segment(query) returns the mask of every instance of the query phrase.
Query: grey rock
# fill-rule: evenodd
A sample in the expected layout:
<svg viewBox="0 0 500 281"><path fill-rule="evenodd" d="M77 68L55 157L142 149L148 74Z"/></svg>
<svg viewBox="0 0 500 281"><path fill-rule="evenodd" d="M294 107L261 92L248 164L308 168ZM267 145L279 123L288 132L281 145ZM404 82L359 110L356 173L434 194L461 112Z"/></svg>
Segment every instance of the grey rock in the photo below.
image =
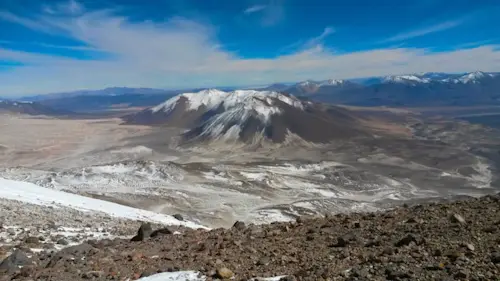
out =
<svg viewBox="0 0 500 281"><path fill-rule="evenodd" d="M456 214L452 214L450 217L451 222L454 223L465 224L466 222L466 221L461 215L454 213Z"/></svg>
<svg viewBox="0 0 500 281"><path fill-rule="evenodd" d="M172 232L169 228L163 228L156 230L151 233L149 237L153 237L152 238L162 235L169 235L173 234L173 230Z"/></svg>
<svg viewBox="0 0 500 281"><path fill-rule="evenodd" d="M500 262L500 252L496 252L492 253L490 259L491 259L491 263L492 262L495 264L499 264Z"/></svg>
<svg viewBox="0 0 500 281"><path fill-rule="evenodd" d="M4 259L0 265L0 271L13 272L19 269L19 267L24 266L31 264L31 260L23 251L19 250L15 250L11 255Z"/></svg>
<svg viewBox="0 0 500 281"><path fill-rule="evenodd" d="M397 242L395 244L396 247L400 247L408 245L412 242L417 242L417 238L412 234L408 234L405 236Z"/></svg>
<svg viewBox="0 0 500 281"><path fill-rule="evenodd" d="M104 272L102 271L91 271L84 273L80 276L84 279L90 279L99 278L103 276L104 274Z"/></svg>
<svg viewBox="0 0 500 281"><path fill-rule="evenodd" d="M233 224L233 228L239 230L244 230L246 227L245 223L241 221L237 221Z"/></svg>
<svg viewBox="0 0 500 281"><path fill-rule="evenodd" d="M143 241L151 236L152 232L153 232L152 227L150 223L142 223L136 235L130 240L133 241Z"/></svg>
<svg viewBox="0 0 500 281"><path fill-rule="evenodd" d="M182 215L180 214L174 214L173 217L180 221L184 221L184 219Z"/></svg>
<svg viewBox="0 0 500 281"><path fill-rule="evenodd" d="M59 239L56 243L59 245L64 245L64 246L69 244L69 242L65 239Z"/></svg>
<svg viewBox="0 0 500 281"><path fill-rule="evenodd" d="M25 240L26 243L29 244L38 244L40 241L38 237L30 236L31 237L27 237Z"/></svg>

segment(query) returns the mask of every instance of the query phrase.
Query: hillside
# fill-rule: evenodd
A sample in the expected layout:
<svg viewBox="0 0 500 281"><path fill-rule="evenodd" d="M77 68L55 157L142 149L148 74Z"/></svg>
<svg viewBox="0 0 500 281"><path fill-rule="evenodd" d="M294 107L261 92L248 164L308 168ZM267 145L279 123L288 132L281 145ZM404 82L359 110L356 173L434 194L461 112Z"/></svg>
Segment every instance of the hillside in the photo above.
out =
<svg viewBox="0 0 500 281"><path fill-rule="evenodd" d="M328 215L322 218L299 217L295 222L255 226L237 222L231 229L199 230L184 229L177 235L165 229L154 235L149 225L143 224L134 242L124 239L93 241L65 249L54 255L44 251L31 253L32 258L25 257L26 250L17 250L14 260L25 267L21 269L12 266L8 258L0 267L6 273L0 280L102 280L163 280L218 280L233 277L237 280L445 280L496 280L500 274L499 234L500 230L500 194L475 199L469 198L459 201L399 207L385 212ZM270 279L253 279L256 277L266 277Z"/></svg>

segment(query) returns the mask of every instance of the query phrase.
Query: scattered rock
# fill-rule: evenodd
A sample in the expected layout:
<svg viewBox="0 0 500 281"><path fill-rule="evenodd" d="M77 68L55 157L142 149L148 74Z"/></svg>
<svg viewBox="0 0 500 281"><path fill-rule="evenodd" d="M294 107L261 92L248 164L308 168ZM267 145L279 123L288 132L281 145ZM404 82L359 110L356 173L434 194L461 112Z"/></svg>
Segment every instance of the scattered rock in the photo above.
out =
<svg viewBox="0 0 500 281"><path fill-rule="evenodd" d="M143 241L148 238L149 238L153 231L150 223L142 223L136 235L130 240L133 241Z"/></svg>
<svg viewBox="0 0 500 281"><path fill-rule="evenodd" d="M156 230L151 233L150 236L151 237L153 238L161 235L170 235L174 233L168 228L162 228L157 230Z"/></svg>
<svg viewBox="0 0 500 281"><path fill-rule="evenodd" d="M495 264L499 264L500 262L500 252L495 252L491 254L491 262L493 262Z"/></svg>
<svg viewBox="0 0 500 281"><path fill-rule="evenodd" d="M239 230L244 230L246 227L245 223L241 221L237 221L233 224L233 228Z"/></svg>
<svg viewBox="0 0 500 281"><path fill-rule="evenodd" d="M30 236L31 237L27 237L25 240L26 243L29 244L38 244L40 241L38 237Z"/></svg>
<svg viewBox="0 0 500 281"><path fill-rule="evenodd" d="M271 261L269 257L262 257L258 260L257 265L261 266L265 266L269 264Z"/></svg>
<svg viewBox="0 0 500 281"><path fill-rule="evenodd" d="M397 242L395 244L396 247L399 247L406 246L413 242L417 243L417 238L412 234L408 234L405 236Z"/></svg>
<svg viewBox="0 0 500 281"><path fill-rule="evenodd" d="M454 213L456 214L452 214L450 217L451 222L454 223L465 224L466 222L466 221L461 215Z"/></svg>
<svg viewBox="0 0 500 281"><path fill-rule="evenodd" d="M2 271L9 272L13 272L19 269L19 267L31 264L31 260L23 251L19 250L15 250L14 252L0 263L0 272Z"/></svg>
<svg viewBox="0 0 500 281"><path fill-rule="evenodd" d="M223 279L231 279L234 275L234 273L229 269L225 267L220 267L222 268L218 268L216 271L215 277Z"/></svg>
<svg viewBox="0 0 500 281"><path fill-rule="evenodd" d="M173 217L178 220L180 221L184 221L184 219L182 215L180 214L174 214Z"/></svg>
<svg viewBox="0 0 500 281"><path fill-rule="evenodd" d="M59 239L56 243L59 245L64 245L62 246L69 245L69 242L65 239Z"/></svg>
<svg viewBox="0 0 500 281"><path fill-rule="evenodd" d="M80 276L84 279L90 279L99 278L104 275L104 272L102 271L90 271L85 273L84 273Z"/></svg>

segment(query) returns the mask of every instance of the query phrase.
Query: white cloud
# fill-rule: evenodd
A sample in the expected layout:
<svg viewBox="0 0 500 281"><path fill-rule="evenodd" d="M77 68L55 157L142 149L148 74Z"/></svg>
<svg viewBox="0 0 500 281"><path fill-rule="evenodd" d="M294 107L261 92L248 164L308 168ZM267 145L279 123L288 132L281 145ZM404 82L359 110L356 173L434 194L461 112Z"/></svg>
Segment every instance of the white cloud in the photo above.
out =
<svg viewBox="0 0 500 281"><path fill-rule="evenodd" d="M453 20L444 22L431 26L399 34L384 40L382 42L386 43L387 42L392 42L401 41L413 38L419 37L433 33L447 30L458 26L465 22L462 18L461 20Z"/></svg>
<svg viewBox="0 0 500 281"><path fill-rule="evenodd" d="M415 48L397 48L379 49L341 54L333 53L322 46L321 41L335 31L329 26L318 36L305 41L312 43L296 52L274 58L258 59L243 58L224 50L217 39L216 28L183 18L172 18L163 23L143 22L132 22L126 17L118 16L111 11L86 11L82 9L81 14L54 15L44 14L34 19L27 19L17 16L9 18L13 22L38 31L70 37L81 42L84 49L98 50L107 59L81 60L64 57L25 52L0 48L0 61L16 62L23 65L6 71L0 71L0 96L13 96L85 89L95 89L113 86L177 88L261 84L283 81L294 81L306 79L347 78L429 71L455 72L476 70L493 71L500 69L500 51L493 45L437 53Z"/></svg>
<svg viewBox="0 0 500 281"><path fill-rule="evenodd" d="M246 9L244 11L245 14L250 14L258 12L263 10L268 6L266 5L256 5L249 7Z"/></svg>

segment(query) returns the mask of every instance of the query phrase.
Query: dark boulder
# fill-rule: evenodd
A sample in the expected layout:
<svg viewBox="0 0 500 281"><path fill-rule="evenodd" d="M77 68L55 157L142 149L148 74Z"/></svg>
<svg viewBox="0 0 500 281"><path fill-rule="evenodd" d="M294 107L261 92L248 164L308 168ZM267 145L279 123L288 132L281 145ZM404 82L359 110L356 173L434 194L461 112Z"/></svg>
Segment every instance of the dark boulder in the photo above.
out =
<svg viewBox="0 0 500 281"><path fill-rule="evenodd" d="M152 227L150 223L142 223L136 235L130 240L133 241L143 241L148 238L150 237L153 232Z"/></svg>
<svg viewBox="0 0 500 281"><path fill-rule="evenodd" d="M25 253L20 250L15 250L12 254L3 260L0 264L0 272L7 272L9 273L17 271L20 267L25 266L31 264L31 261Z"/></svg>

